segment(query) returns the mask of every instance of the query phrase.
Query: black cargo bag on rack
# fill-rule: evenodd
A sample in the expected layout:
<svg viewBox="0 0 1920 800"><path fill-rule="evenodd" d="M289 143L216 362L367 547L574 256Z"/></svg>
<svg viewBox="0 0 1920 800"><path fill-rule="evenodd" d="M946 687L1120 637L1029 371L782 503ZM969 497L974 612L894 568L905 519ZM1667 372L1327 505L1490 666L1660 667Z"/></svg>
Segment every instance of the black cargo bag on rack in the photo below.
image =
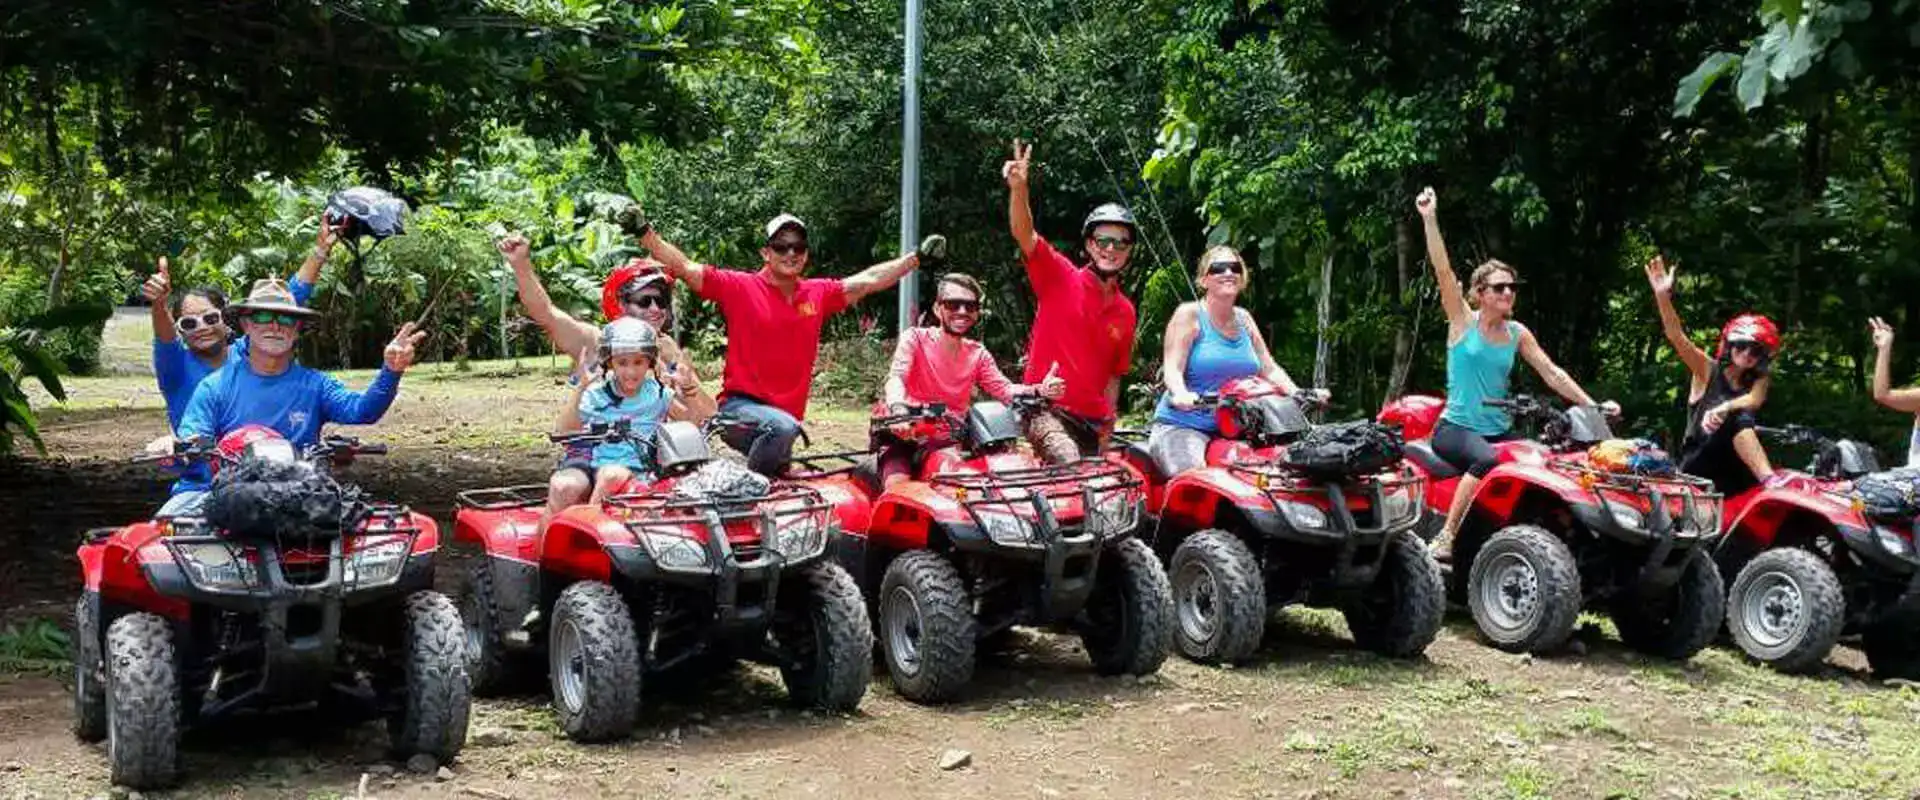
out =
<svg viewBox="0 0 1920 800"><path fill-rule="evenodd" d="M1399 430L1370 420L1358 420L1349 422L1318 426L1305 433L1287 448L1282 460L1285 465L1316 477L1335 478L1370 474L1395 467L1403 457L1404 442Z"/></svg>
<svg viewBox="0 0 1920 800"><path fill-rule="evenodd" d="M338 535L353 504L350 494L309 462L280 462L263 459L245 459L222 468L212 481L204 511L206 522L237 537L270 539L293 536L331 538Z"/></svg>
<svg viewBox="0 0 1920 800"><path fill-rule="evenodd" d="M1857 479L1854 484L1854 494L1862 501L1864 513L1869 517L1886 520L1911 518L1920 515L1920 468L1908 467L1873 473Z"/></svg>

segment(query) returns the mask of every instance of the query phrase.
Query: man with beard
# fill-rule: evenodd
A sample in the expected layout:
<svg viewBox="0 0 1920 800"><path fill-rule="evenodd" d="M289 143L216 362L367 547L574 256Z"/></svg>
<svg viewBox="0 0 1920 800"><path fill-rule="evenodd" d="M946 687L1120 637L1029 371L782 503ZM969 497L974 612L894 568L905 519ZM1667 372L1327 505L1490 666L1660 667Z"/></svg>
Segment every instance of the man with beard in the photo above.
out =
<svg viewBox="0 0 1920 800"><path fill-rule="evenodd" d="M361 425L379 421L396 397L400 378L413 361L416 345L427 335L406 322L384 350L384 364L364 393L349 391L339 380L295 362L294 349L302 328L319 314L297 303L289 287L279 280L267 279L256 282L246 301L229 306L250 343L242 357L233 359L198 384L175 434L181 439L217 439L242 426L258 423L277 431L298 449L316 444L326 423ZM173 494L157 517L196 516L204 503L207 487L205 475L190 475L175 483ZM156 455L171 452L174 441L164 438L148 446Z"/></svg>
<svg viewBox="0 0 1920 800"><path fill-rule="evenodd" d="M749 469L776 478L789 467L793 445L800 435L825 320L871 294L891 287L925 260L934 261L945 255L945 237L928 236L917 251L869 267L848 278L803 278L810 257L805 223L795 216L781 213L764 226L763 267L756 272L722 269L694 263L648 224L637 204L621 212L623 227L638 233L642 244L661 262L666 274L685 282L698 295L718 304L727 325L728 345L719 412L751 424L728 429L722 437L732 447L746 454Z"/></svg>
<svg viewBox="0 0 1920 800"><path fill-rule="evenodd" d="M1084 267L1077 266L1035 231L1029 195L1031 145L1015 140L1012 158L1002 166L1008 186L1010 231L1019 245L1038 306L1031 332L1024 380L1033 384L1052 374L1065 380L1065 390L1054 409L1027 417L1027 436L1043 458L1057 464L1100 453L1116 415L1121 380L1129 370L1135 336L1136 310L1117 285L1138 236L1138 224L1126 207L1111 203L1096 207L1083 222L1081 238L1090 262Z"/></svg>
<svg viewBox="0 0 1920 800"><path fill-rule="evenodd" d="M167 408L170 431L177 428L195 389L205 377L232 360L244 357L245 341L234 341L232 323L224 317L228 300L220 289L209 286L190 287L169 304L172 282L168 259L160 257L157 270L142 286L142 295L151 305L154 374ZM323 264L327 261L344 223L336 223L322 212L314 249L286 285L297 304L307 306Z"/></svg>

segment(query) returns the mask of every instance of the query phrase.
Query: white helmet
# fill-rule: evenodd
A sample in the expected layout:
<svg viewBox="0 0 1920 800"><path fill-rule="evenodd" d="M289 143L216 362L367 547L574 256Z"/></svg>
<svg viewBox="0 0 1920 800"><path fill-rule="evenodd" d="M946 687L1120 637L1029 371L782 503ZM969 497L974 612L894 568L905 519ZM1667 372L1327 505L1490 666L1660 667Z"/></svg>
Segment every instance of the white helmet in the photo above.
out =
<svg viewBox="0 0 1920 800"><path fill-rule="evenodd" d="M641 320L630 317L623 317L604 325L601 334L600 356L603 363L610 361L614 356L639 353L657 359L659 350L658 335L652 326Z"/></svg>

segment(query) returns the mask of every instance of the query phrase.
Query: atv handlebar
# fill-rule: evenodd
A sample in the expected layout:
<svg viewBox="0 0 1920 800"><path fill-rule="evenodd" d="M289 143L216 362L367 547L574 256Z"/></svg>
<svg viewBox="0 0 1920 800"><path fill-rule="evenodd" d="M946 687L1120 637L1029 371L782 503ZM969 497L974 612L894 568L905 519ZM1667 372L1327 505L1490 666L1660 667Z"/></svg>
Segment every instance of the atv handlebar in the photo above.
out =
<svg viewBox="0 0 1920 800"><path fill-rule="evenodd" d="M1824 445L1833 443L1833 439L1817 430L1803 425L1795 424L1789 424L1781 426L1755 426L1756 432L1790 445Z"/></svg>

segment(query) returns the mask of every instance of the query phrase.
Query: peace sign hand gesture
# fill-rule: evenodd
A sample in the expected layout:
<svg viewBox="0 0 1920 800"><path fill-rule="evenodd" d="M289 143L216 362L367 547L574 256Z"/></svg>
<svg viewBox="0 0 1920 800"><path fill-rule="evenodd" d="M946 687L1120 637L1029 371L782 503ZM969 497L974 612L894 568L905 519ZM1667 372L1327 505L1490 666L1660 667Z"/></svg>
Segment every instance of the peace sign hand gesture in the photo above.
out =
<svg viewBox="0 0 1920 800"><path fill-rule="evenodd" d="M1891 326L1880 317L1874 317L1869 320L1872 342L1876 349L1883 350L1891 347L1894 341L1894 332Z"/></svg>
<svg viewBox="0 0 1920 800"><path fill-rule="evenodd" d="M1006 180L1010 189L1023 190L1028 186L1032 145L1015 138L1013 145L1012 159L1003 164L1003 176Z"/></svg>
<svg viewBox="0 0 1920 800"><path fill-rule="evenodd" d="M417 323L407 321L399 330L383 351L385 367L394 373L404 373L412 364L415 357L415 347L428 336L426 332L417 330Z"/></svg>
<svg viewBox="0 0 1920 800"><path fill-rule="evenodd" d="M1656 296L1663 298L1670 297L1677 273L1677 265L1671 269L1667 267L1662 256L1656 255L1644 266L1650 284Z"/></svg>

